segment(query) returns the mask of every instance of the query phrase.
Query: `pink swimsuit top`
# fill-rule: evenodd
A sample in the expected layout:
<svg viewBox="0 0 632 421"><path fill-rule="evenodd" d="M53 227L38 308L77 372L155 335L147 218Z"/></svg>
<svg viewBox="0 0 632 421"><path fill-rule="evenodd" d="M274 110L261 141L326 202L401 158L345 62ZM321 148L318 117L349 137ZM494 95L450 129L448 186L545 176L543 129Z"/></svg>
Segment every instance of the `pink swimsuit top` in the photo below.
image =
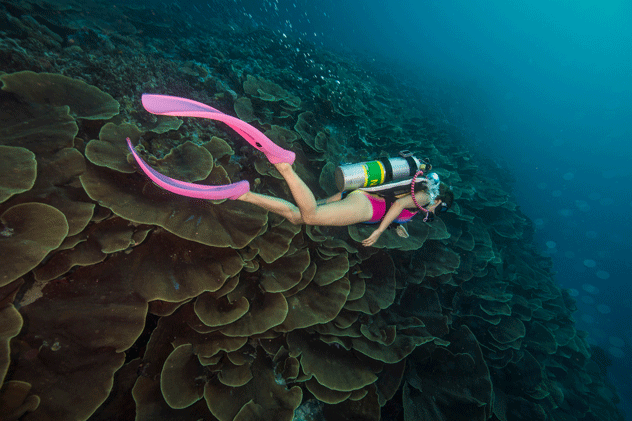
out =
<svg viewBox="0 0 632 421"><path fill-rule="evenodd" d="M379 223L384 217L387 211L386 206L386 200L377 198L368 193L361 190L355 190L365 194L365 195L369 200L372 206L373 210L372 218L364 223ZM409 221L416 215L418 211L413 212L407 209L403 209L399 216L394 220L395 223L400 224L405 223Z"/></svg>

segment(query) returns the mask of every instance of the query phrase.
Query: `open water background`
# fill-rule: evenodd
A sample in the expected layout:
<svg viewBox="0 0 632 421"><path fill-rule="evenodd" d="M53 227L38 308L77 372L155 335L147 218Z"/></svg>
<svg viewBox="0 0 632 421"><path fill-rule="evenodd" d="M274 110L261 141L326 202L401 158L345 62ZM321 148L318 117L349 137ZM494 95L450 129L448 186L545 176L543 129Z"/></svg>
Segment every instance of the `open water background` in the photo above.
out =
<svg viewBox="0 0 632 421"><path fill-rule="evenodd" d="M371 0L272 1L232 0L208 2L198 0L176 3L194 19L204 21L218 12L255 26L268 26L284 34L299 37L358 57L407 84L431 86L446 120L471 132L471 148L488 157L509 176L501 183L510 183L521 209L536 225L536 244L552 259L558 283L577 297L579 310L575 317L579 328L589 332L589 342L605 349L613 361L609 374L623 400L621 409L632 415L632 276L632 49L632 3L628 0L525 0L451 1L401 0L388 2Z"/></svg>

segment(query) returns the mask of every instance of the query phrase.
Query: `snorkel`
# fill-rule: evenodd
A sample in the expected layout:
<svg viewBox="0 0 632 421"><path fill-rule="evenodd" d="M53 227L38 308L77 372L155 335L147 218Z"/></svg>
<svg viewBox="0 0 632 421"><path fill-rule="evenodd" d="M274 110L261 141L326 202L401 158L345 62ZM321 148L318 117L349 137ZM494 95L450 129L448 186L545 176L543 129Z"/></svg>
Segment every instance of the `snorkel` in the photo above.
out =
<svg viewBox="0 0 632 421"><path fill-rule="evenodd" d="M439 194L439 190L440 180L438 174L433 172L429 174L425 179L427 183L427 192L429 196L430 202L428 203L433 204ZM425 222L431 222L434 218L430 216L431 212L427 209L420 205L417 201L415 197L415 185L417 181L417 176L423 175L423 171L419 170L414 176L411 181L411 197L416 207L423 211L427 213L423 220ZM423 179L419 181L423 181Z"/></svg>

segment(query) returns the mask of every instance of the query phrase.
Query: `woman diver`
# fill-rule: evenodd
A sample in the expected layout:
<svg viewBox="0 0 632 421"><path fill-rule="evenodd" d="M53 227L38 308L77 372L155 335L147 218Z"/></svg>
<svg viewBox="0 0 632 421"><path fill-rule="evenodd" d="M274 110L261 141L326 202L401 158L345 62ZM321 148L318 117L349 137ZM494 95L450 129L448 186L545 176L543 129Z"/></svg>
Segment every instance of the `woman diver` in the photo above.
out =
<svg viewBox="0 0 632 421"><path fill-rule="evenodd" d="M282 199L249 191L236 199L253 204L284 217L294 224L330 226L345 226L360 223L379 223L378 227L369 237L362 241L363 246L371 246L392 223L402 224L408 221L420 210L425 213L424 221L433 221L435 213L444 213L451 207L454 197L453 192L445 183L441 183L435 172L427 178L419 178L421 171L414 175L414 187L411 186L412 180L406 184L409 190L401 192L402 183L397 183L400 190L389 189L371 193L371 189L360 189L336 194L321 203L317 202L311 190L296 173L288 162L273 164L286 181L297 205ZM408 235L399 232L403 237Z"/></svg>
<svg viewBox="0 0 632 421"><path fill-rule="evenodd" d="M206 118L226 123L255 148L264 153L287 182L296 205L279 198L251 192L248 181L244 180L227 185L212 186L190 183L170 178L156 171L140 158L128 137L127 146L142 170L150 179L163 188L179 195L211 200L228 198L253 204L284 217L294 224L333 226L344 226L359 223L379 223L378 228L361 243L365 246L371 246L392 223L401 224L409 220L419 211L423 212L425 221L432 221L435 213L446 212L452 205L454 196L448 186L440 182L435 172L424 178L418 177L426 167L410 154L402 154L402 158L389 159L354 165L372 164L380 167L377 178L367 176L373 172L366 166L361 172L364 184L348 184L344 175L336 181L341 192L319 203L310 189L291 168L296 154L278 146L257 129L245 122L202 103L185 98L153 94L142 94L143 107L152 114ZM386 181L401 178L405 175L411 179L382 185ZM398 173L395 159L402 163L403 173ZM408 236L402 225L398 233L402 236ZM376 186L358 190L359 186L370 186ZM358 177L349 177L354 183Z"/></svg>

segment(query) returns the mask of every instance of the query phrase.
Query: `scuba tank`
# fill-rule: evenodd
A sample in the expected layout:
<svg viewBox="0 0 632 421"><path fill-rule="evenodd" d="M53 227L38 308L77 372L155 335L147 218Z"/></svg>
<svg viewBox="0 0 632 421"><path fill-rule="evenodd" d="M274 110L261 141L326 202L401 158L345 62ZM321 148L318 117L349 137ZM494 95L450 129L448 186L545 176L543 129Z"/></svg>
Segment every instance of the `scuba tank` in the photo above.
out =
<svg viewBox="0 0 632 421"><path fill-rule="evenodd" d="M427 160L420 160L407 151L400 151L400 157L390 158L383 158L373 161L338 166L335 171L335 179L336 185L339 191L343 191L354 190L359 188L375 186L404 178L408 178L414 176L417 171L421 170L426 171L432 167Z"/></svg>

